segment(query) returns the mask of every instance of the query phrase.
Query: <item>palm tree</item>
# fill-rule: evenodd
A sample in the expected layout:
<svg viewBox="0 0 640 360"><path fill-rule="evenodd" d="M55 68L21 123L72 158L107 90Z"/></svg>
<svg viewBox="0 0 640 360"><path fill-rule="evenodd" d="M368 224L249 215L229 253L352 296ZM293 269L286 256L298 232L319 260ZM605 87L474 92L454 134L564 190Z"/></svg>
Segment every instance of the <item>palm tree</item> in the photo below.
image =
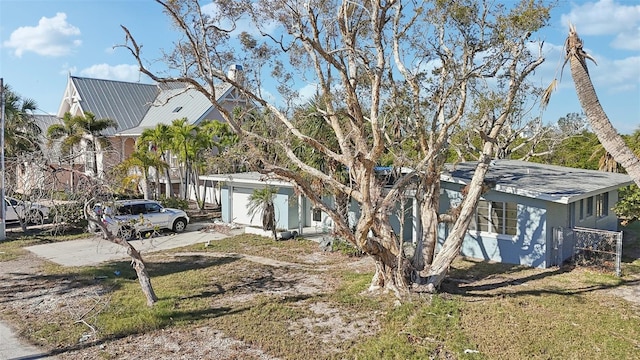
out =
<svg viewBox="0 0 640 360"><path fill-rule="evenodd" d="M187 158L190 164L191 175L190 176L196 199L200 210L204 209L204 199L202 199L199 189L199 176L207 169L216 150L220 154L224 149L236 143L238 139L236 135L231 132L227 124L219 121L211 120L203 120L192 132L192 136L187 144L188 149Z"/></svg>
<svg viewBox="0 0 640 360"><path fill-rule="evenodd" d="M68 112L63 115L62 124L54 124L49 127L47 131L50 141L50 143L56 140L62 140L61 145L61 151L63 156L70 157L69 162L73 164L73 151L84 142L88 146L92 159L92 169L94 176L98 176L97 153L103 149L109 147L109 141L106 136L102 134L104 130L117 127L117 123L111 119L96 119L94 114L90 112L85 112L83 116L73 116Z"/></svg>
<svg viewBox="0 0 640 360"><path fill-rule="evenodd" d="M262 189L255 189L249 197L247 208L248 213L251 215L251 221L253 217L259 213L261 213L262 219L262 229L265 231L271 231L275 240L277 240L275 209L273 199L277 192L277 188L268 186Z"/></svg>
<svg viewBox="0 0 640 360"><path fill-rule="evenodd" d="M20 153L40 151L38 136L43 132L35 122L33 116L33 112L38 108L35 100L23 98L11 90L10 86L5 84L3 90L5 97L5 127L4 131L5 141L5 156L8 158L16 158Z"/></svg>
<svg viewBox="0 0 640 360"><path fill-rule="evenodd" d="M76 117L81 130L84 132L84 137L87 141L92 159L92 169L94 176L98 177L98 172L97 153L109 147L110 143L108 139L102 132L110 128L117 129L117 123L115 120L106 118L102 119L97 119L93 113L89 112L85 112L83 116Z"/></svg>
<svg viewBox="0 0 640 360"><path fill-rule="evenodd" d="M129 183L132 181L141 185L144 199L150 199L149 172L150 174L149 168L155 168L157 173L164 169L168 168L168 164L161 159L156 153L149 151L147 147L140 147L135 151L127 159L117 166L122 173L130 175L124 178L122 182ZM140 174L130 174L130 170L135 170L140 170Z"/></svg>
<svg viewBox="0 0 640 360"><path fill-rule="evenodd" d="M177 119L173 121L170 127L170 131L172 139L170 150L177 156L182 165L182 169L179 173L181 182L184 186L182 195L185 200L188 194L189 175L191 171L191 157L189 156L191 143L195 136L197 130L195 125L189 124L186 118L181 119Z"/></svg>
<svg viewBox="0 0 640 360"><path fill-rule="evenodd" d="M74 118L67 111L62 118L62 123L52 125L47 129L48 145L50 146L57 140L61 140L60 145L60 155L65 158L70 168L70 186L72 190L75 188L73 166L76 155L73 153L75 148L80 145L82 138L82 134L77 125Z"/></svg>
<svg viewBox="0 0 640 360"><path fill-rule="evenodd" d="M567 59L570 63L570 67L578 98L590 124L604 148L613 158L618 163L622 165L638 186L640 186L640 160L634 153L625 143L623 139L612 125L603 109L599 101L588 72L586 61L588 59L595 61L591 56L584 51L582 41L579 37L574 26L570 24L570 29L566 44Z"/></svg>
<svg viewBox="0 0 640 360"><path fill-rule="evenodd" d="M155 128L149 129L145 129L138 140L138 146L144 146L143 144L151 146L159 154L161 159L164 163L168 164L167 152L170 148L172 140L170 127L165 124L157 124ZM167 198L172 196L171 176L170 171L170 167L166 165L165 170L166 183L165 192Z"/></svg>
<svg viewBox="0 0 640 360"><path fill-rule="evenodd" d="M20 155L40 153L39 137L41 130L35 121L33 114L37 107L35 101L23 98L12 91L9 85L3 83L4 107L4 146L6 169L5 175L8 181L4 184L16 184L18 179L16 172L18 162L25 162L26 159L19 160Z"/></svg>

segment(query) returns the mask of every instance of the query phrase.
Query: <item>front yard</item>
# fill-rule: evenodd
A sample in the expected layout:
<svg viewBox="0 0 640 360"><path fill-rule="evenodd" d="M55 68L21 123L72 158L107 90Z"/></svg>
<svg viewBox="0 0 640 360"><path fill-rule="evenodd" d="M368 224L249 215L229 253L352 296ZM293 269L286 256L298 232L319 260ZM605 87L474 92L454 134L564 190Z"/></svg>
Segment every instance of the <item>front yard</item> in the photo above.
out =
<svg viewBox="0 0 640 360"><path fill-rule="evenodd" d="M154 308L147 308L133 271L128 262L116 262L97 267L66 268L45 262L20 249L25 244L52 240L41 238L0 243L0 304L2 318L17 327L21 335L62 359L136 359L140 358L175 359L215 358L220 359L514 359L518 358L607 359L640 359L640 304L623 297L624 289L640 288L640 260L625 259L623 279L591 270L566 267L543 270L459 259L438 295L418 294L400 303L389 294L366 293L374 265L368 258L349 257L339 252L320 252L317 243L303 240L275 241L258 236L241 235L214 242L207 248L200 245L145 256L159 301Z"/></svg>

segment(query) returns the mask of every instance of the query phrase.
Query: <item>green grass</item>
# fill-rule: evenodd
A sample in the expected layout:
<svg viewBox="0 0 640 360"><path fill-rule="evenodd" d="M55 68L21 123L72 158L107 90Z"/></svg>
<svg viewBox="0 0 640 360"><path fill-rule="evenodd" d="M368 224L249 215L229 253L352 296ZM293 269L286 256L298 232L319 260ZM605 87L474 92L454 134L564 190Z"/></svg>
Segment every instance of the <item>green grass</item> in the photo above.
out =
<svg viewBox="0 0 640 360"><path fill-rule="evenodd" d="M273 258L281 261L292 262L298 262L301 256L312 254L319 248L316 242L302 238L298 240L276 241L271 238L250 234L244 234L236 236L224 238L220 240L213 241L207 246L205 250L210 252L237 253ZM191 251L202 251L202 245L200 244L180 249L180 251L190 250Z"/></svg>
<svg viewBox="0 0 640 360"><path fill-rule="evenodd" d="M465 260L456 261L440 294L431 295L413 295L398 305L391 294L370 294L367 290L373 272L356 272L341 264L346 261L358 261L338 253L323 259L322 266L332 266L323 272L308 264L304 269L275 267L251 262L234 254L250 254L303 265L306 258L317 250L317 244L309 241L276 241L258 236L244 235L213 242L205 249L201 245L187 248L202 255L176 257L174 251L147 256L147 267L159 300L153 308L147 307L135 275L128 262L116 262L94 267L70 268L48 265L42 270L52 278L72 279L79 286L102 285L101 304L87 313L85 320L98 330L98 339L114 339L168 328L209 327L259 348L271 355L284 359L556 359L630 359L638 356L640 349L640 312L637 308L608 292L630 280L583 269L533 269L524 267ZM74 322L72 315L53 319L41 317L29 318L30 326L23 334L33 341L57 348L72 347L88 329L85 324ZM302 293L292 290L284 293L280 289L293 289L306 276L331 285L318 292ZM46 240L40 239L24 239L0 245L0 251L12 250L20 257L20 246ZM204 256L210 252L231 254L227 256ZM93 301L89 297L82 308L90 309ZM625 272L640 263L627 263ZM21 315L16 313L5 316L17 320Z"/></svg>
<svg viewBox="0 0 640 360"><path fill-rule="evenodd" d="M465 354L465 350L475 350L476 346L461 325L461 316L464 308L458 299L446 299L446 296L436 295L430 299L418 298L392 309L382 320L383 326L381 331L376 336L365 339L349 350L347 358L372 359L427 359L432 358L481 359L484 357L475 353L469 353Z"/></svg>

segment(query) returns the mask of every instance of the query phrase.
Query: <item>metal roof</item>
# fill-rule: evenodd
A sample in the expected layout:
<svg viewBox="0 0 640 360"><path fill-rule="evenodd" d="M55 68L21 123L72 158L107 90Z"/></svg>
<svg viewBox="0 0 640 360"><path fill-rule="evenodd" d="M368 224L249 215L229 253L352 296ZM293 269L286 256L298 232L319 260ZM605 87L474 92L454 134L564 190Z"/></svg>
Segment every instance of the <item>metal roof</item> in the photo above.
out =
<svg viewBox="0 0 640 360"><path fill-rule="evenodd" d="M510 193L532 198L536 198L566 204L584 198L632 184L633 182L629 175L623 174L550 165L514 160L494 160L491 165L484 182L495 182L495 191ZM446 181L463 184L469 183L474 173L477 163L473 161L455 164L446 164L447 171L442 174L441 178Z"/></svg>
<svg viewBox="0 0 640 360"><path fill-rule="evenodd" d="M486 182L495 182L494 191L519 195L525 197L565 204L608 191L614 190L634 183L630 176L623 174L573 168L513 160L497 160L492 163L485 179ZM292 187L292 185L282 180L270 179L266 176L257 172L248 172L244 173L224 174L215 174L200 176L201 180L219 181L228 182L234 184L268 184L283 187ZM469 183L474 174L477 162L465 162L456 164L447 164L441 176L441 181L465 185Z"/></svg>
<svg viewBox="0 0 640 360"><path fill-rule="evenodd" d="M54 124L62 124L62 120L55 115L49 114L34 114L32 116L35 123L41 130L41 135L46 138L47 131L50 126Z"/></svg>
<svg viewBox="0 0 640 360"><path fill-rule="evenodd" d="M112 135L119 131L137 126L146 114L152 103L158 94L159 90L157 85L97 79L79 77L71 76L70 78L80 97L80 105L83 111L87 111L93 113L97 119L101 119L106 118L115 120L118 125L118 129L108 129L103 132L104 135Z"/></svg>
<svg viewBox="0 0 640 360"><path fill-rule="evenodd" d="M212 102L203 94L194 88L189 87L185 88L164 90L160 93L151 106L138 126L117 133L123 135L136 136L141 134L143 130L147 129L154 128L159 124L171 124L173 120L185 118L189 124L195 124L203 120L203 117L207 115L213 107ZM216 88L216 93L219 99L225 96L232 87L229 85L224 85Z"/></svg>

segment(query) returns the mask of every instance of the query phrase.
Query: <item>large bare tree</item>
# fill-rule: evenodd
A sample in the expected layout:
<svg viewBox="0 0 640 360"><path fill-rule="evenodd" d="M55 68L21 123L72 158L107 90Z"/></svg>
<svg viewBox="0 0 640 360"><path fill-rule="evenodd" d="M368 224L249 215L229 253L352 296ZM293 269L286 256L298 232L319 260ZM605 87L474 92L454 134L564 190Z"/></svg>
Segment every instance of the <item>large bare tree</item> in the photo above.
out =
<svg viewBox="0 0 640 360"><path fill-rule="evenodd" d="M401 294L407 290L413 275L421 270L429 277L430 289L438 287L458 251L483 187L483 180L493 155L496 138L513 119L514 108L528 90L525 79L542 61L530 39L530 35L546 23L549 9L541 2L526 1L508 6L470 0L438 1L300 1L294 0L216 1L204 8L195 0L158 1L181 34L181 39L163 60L170 67L165 74L156 73L146 66L140 45L125 26L126 42L123 46L137 59L141 71L159 83L184 82L199 90L209 98L246 147L248 164L258 171L289 181L317 207L332 217L337 234L374 258L376 270L371 289L383 288ZM451 233L440 252L427 268L417 268L404 258L399 240L389 218L409 187L415 187L422 214L423 234L420 241L432 252L436 243L440 176L449 137L463 119L482 119L482 126L477 126L483 140L476 176L470 184ZM295 78L314 84L317 90L313 117L330 129L330 135L313 136L288 106L296 101ZM257 107L251 111L232 111L217 102L217 84L231 84ZM350 199L359 205L359 214L352 225L334 202L325 200L322 193ZM377 173L376 167L384 163L411 168L412 172L403 174L389 187ZM326 172L308 161L298 150L302 146L320 155L348 174L345 180L342 171ZM262 39L243 31L236 39L233 35L239 20L250 16L254 28L261 31ZM282 100L272 101L264 93L264 79L269 79L279 92ZM226 70L239 63L245 65L242 75Z"/></svg>

